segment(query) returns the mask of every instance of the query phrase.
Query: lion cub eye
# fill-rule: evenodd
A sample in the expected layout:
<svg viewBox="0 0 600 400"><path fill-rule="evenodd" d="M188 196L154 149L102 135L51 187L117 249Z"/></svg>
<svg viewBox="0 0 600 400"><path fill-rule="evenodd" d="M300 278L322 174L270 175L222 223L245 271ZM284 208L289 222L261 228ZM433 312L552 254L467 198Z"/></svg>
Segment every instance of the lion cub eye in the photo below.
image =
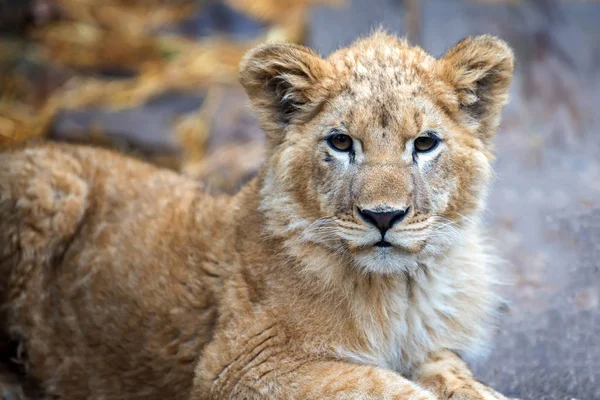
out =
<svg viewBox="0 0 600 400"><path fill-rule="evenodd" d="M422 153L431 151L436 148L440 141L440 140L433 132L427 132L428 136L423 136L418 138L414 140L414 147L416 152L420 152Z"/></svg>
<svg viewBox="0 0 600 400"><path fill-rule="evenodd" d="M330 136L326 139L330 147L337 151L344 152L348 152L352 150L353 145L353 141L351 137L347 135L338 133Z"/></svg>

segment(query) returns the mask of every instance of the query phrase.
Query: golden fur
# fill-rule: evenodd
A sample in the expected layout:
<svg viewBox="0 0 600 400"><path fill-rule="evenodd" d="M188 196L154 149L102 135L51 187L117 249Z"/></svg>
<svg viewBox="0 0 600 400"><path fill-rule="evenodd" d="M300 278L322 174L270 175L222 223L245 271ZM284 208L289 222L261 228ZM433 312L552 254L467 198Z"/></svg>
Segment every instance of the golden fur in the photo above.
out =
<svg viewBox="0 0 600 400"><path fill-rule="evenodd" d="M324 59L305 47L289 44L265 44L246 54L239 75L269 139L266 164L256 178L233 197L210 197L194 181L103 150L63 145L34 145L0 154L0 381L29 398L165 399L504 399L474 379L462 359L482 355L489 341L497 302L493 258L484 246L479 219L491 175L491 138L497 126L513 71L513 55L505 43L488 35L466 39L438 60L388 34L376 33ZM373 246L383 238L379 230L360 215L359 209L385 210L407 208L405 218L386 231L387 248ZM325 140L333 131L351 136L355 147L351 153L336 152ZM413 140L431 130L442 140L430 153L415 153Z"/></svg>

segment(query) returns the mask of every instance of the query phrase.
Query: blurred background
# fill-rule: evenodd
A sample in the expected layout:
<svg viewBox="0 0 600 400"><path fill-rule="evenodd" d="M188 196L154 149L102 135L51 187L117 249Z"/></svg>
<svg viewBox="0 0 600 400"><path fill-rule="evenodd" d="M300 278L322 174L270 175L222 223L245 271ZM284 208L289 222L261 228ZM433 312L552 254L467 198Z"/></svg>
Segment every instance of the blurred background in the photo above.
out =
<svg viewBox="0 0 600 400"><path fill-rule="evenodd" d="M232 193L253 176L263 160L262 135L237 79L237 63L247 49L264 40L289 40L310 45L325 55L379 26L410 39L437 57L465 36L484 33L499 35L514 47L517 59L516 74L500 131L497 136L497 177L486 216L493 240L506 261L502 268L511 285L504 288L507 300L498 339L490 358L475 365L477 376L508 395L533 400L556 399L600 400L600 131L600 1L572 0L185 0L0 0L0 147L35 137L110 147L205 182L211 191Z"/></svg>

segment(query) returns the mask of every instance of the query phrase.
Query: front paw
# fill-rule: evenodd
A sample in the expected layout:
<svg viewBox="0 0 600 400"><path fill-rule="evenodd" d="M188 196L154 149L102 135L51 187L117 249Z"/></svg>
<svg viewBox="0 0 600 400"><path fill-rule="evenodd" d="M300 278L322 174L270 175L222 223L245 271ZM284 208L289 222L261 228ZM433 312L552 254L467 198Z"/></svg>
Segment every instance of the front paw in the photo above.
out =
<svg viewBox="0 0 600 400"><path fill-rule="evenodd" d="M519 400L517 399L509 399L491 388L484 385L478 382L470 382L454 390L449 391L441 398L445 400Z"/></svg>

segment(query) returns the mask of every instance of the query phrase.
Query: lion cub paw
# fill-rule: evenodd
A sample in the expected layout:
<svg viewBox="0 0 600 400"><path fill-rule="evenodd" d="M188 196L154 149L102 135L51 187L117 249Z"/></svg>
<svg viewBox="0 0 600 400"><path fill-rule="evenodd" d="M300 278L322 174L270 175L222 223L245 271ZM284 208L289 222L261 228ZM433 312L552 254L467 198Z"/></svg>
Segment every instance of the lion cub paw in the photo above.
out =
<svg viewBox="0 0 600 400"><path fill-rule="evenodd" d="M510 399L490 388L477 382L474 382L456 389L446 395L441 398L447 400L520 400L518 399Z"/></svg>

